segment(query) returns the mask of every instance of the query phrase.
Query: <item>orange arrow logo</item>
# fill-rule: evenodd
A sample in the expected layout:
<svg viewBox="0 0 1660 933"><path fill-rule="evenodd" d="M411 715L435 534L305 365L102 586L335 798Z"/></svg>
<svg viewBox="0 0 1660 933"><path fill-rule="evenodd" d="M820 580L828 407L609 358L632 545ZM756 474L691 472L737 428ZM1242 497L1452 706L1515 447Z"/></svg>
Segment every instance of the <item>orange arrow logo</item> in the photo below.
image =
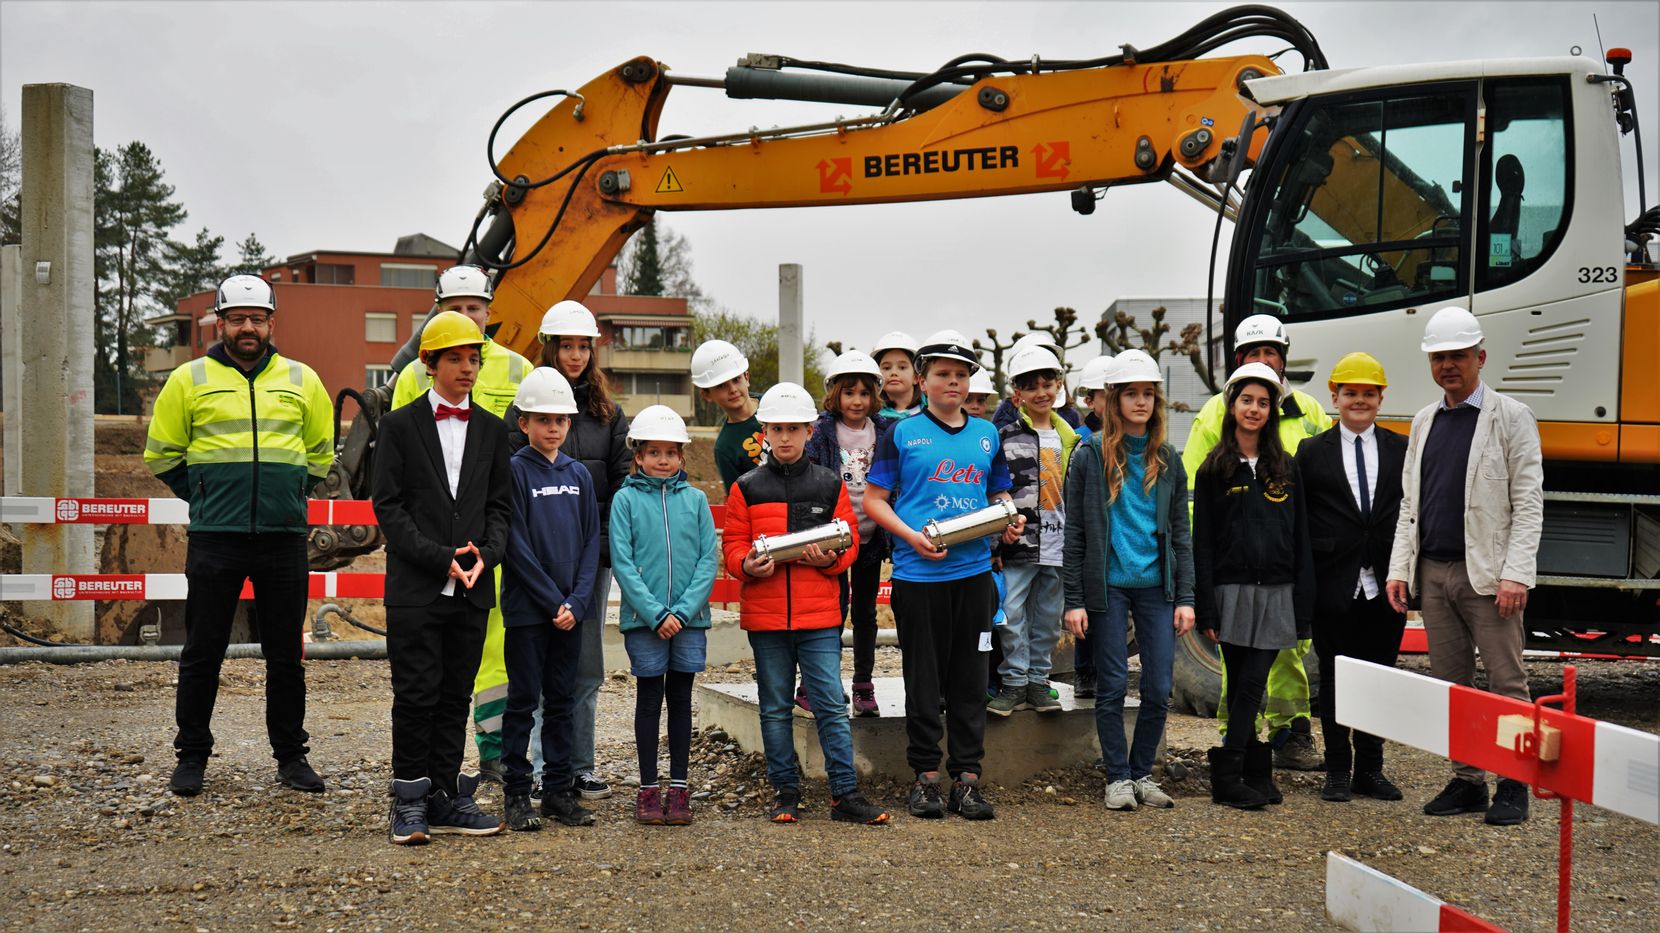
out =
<svg viewBox="0 0 1660 933"><path fill-rule="evenodd" d="M817 165L821 193L838 192L844 194L850 193L852 189L851 177L852 173L852 161L850 156L821 161Z"/></svg>
<svg viewBox="0 0 1660 933"><path fill-rule="evenodd" d="M1036 169L1036 178L1057 178L1064 179L1069 175L1070 153L1070 141L1057 141L1046 144L1037 144L1032 151L1037 160Z"/></svg>

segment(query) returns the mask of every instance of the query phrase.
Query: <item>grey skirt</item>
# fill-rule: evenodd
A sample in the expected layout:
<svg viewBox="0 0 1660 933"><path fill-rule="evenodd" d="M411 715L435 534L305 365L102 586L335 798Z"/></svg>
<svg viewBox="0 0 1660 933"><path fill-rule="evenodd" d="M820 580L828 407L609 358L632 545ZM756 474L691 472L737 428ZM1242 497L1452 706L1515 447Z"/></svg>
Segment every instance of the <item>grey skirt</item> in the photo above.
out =
<svg viewBox="0 0 1660 933"><path fill-rule="evenodd" d="M1220 617L1219 640L1226 643L1262 649L1282 649L1295 647L1297 640L1293 584L1276 585L1220 584L1216 586L1216 601Z"/></svg>

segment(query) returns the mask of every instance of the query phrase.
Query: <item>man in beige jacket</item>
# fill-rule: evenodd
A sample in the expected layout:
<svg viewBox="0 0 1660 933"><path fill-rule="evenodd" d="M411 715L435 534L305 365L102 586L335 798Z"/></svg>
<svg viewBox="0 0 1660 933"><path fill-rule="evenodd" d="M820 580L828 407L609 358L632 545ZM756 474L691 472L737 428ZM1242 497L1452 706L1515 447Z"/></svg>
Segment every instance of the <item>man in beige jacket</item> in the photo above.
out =
<svg viewBox="0 0 1660 933"><path fill-rule="evenodd" d="M1463 307L1447 307L1428 321L1422 345L1443 398L1419 411L1413 419L1402 481L1403 495L1385 590L1394 609L1405 613L1411 594L1419 596L1433 677L1472 687L1476 650L1482 655L1490 692L1527 701L1531 700L1522 656L1524 640L1523 611L1534 582L1543 508L1541 445L1535 416L1526 405L1492 390L1479 380L1486 357L1479 321ZM1528 818L1528 788L1520 782L1501 777L1489 808L1484 771L1455 761L1455 777L1423 811L1433 816L1484 811L1489 825L1515 825Z"/></svg>

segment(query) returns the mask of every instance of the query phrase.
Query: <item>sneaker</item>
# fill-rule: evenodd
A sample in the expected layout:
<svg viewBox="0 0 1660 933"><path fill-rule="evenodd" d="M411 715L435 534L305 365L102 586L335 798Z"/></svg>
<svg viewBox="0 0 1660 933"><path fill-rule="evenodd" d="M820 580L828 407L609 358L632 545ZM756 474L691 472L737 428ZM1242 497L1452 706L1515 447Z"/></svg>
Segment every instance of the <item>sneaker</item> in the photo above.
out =
<svg viewBox="0 0 1660 933"><path fill-rule="evenodd" d="M663 825L665 821L664 803L660 788L656 785L641 788L637 791L635 806L635 818L638 823L646 825Z"/></svg>
<svg viewBox="0 0 1660 933"><path fill-rule="evenodd" d="M786 787L778 789L773 806L769 812L769 820L774 823L795 823L799 821L798 813L801 797L798 787Z"/></svg>
<svg viewBox="0 0 1660 933"><path fill-rule="evenodd" d="M1133 811L1137 809L1138 803L1134 788L1134 783L1127 779L1107 782L1105 793L1105 805L1107 809L1114 810Z"/></svg>
<svg viewBox="0 0 1660 933"><path fill-rule="evenodd" d="M427 822L431 834L455 834L475 836L495 835L503 830L506 824L497 817L484 813L477 805L474 798L479 782L477 774L458 775L456 792L453 796L443 789L434 789L427 805Z"/></svg>
<svg viewBox="0 0 1660 933"><path fill-rule="evenodd" d="M1133 780L1136 799L1141 805L1164 809L1174 808L1175 804L1173 800L1150 775Z"/></svg>
<svg viewBox="0 0 1660 933"><path fill-rule="evenodd" d="M1493 795L1492 802L1486 813L1485 822L1489 825L1507 826L1520 824L1528 819L1529 799L1529 786L1519 781L1506 778L1501 778Z"/></svg>
<svg viewBox="0 0 1660 933"><path fill-rule="evenodd" d="M1062 711L1062 707L1055 693L1047 682L1027 684L1025 700L1027 708L1042 713L1050 713Z"/></svg>
<svg viewBox="0 0 1660 933"><path fill-rule="evenodd" d="M874 692L874 685L870 682L859 682L852 685L852 695L851 712L854 717L876 717L880 715Z"/></svg>
<svg viewBox="0 0 1660 933"><path fill-rule="evenodd" d="M572 827L593 825L595 821L594 814L580 804L581 797L575 787L562 791L545 793L541 808L543 816L556 820L563 825Z"/></svg>
<svg viewBox="0 0 1660 933"><path fill-rule="evenodd" d="M664 807L664 824L674 826L692 825L693 816L690 804L690 793L688 788L671 786L666 793L666 803Z"/></svg>
<svg viewBox="0 0 1660 933"><path fill-rule="evenodd" d="M538 831L542 825L541 818L528 794L508 794L505 799L505 811L506 821L510 829L517 832Z"/></svg>
<svg viewBox="0 0 1660 933"><path fill-rule="evenodd" d="M202 790L206 762L205 758L189 757L179 759L169 781L169 788L176 796L191 797L198 795Z"/></svg>
<svg viewBox="0 0 1660 933"><path fill-rule="evenodd" d="M505 785L505 780L500 757L479 760L478 773L481 782L499 785Z"/></svg>
<svg viewBox="0 0 1660 933"><path fill-rule="evenodd" d="M918 774L909 794L907 803L908 811L913 818L936 819L944 816L944 806L940 791L940 776L937 770Z"/></svg>
<svg viewBox="0 0 1660 933"><path fill-rule="evenodd" d="M1403 793L1380 771L1370 771L1366 772L1358 772L1353 776L1352 789L1354 794L1384 801L1398 801L1403 799Z"/></svg>
<svg viewBox="0 0 1660 933"><path fill-rule="evenodd" d="M1437 816L1448 816L1462 813L1483 812L1487 810L1489 800L1487 787L1484 781L1479 783L1471 782L1455 777L1436 798L1424 805L1423 811L1426 815Z"/></svg>
<svg viewBox="0 0 1660 933"><path fill-rule="evenodd" d="M611 787L591 772L584 772L577 775L575 786L581 797L587 799L602 799L610 797L613 792Z"/></svg>
<svg viewBox="0 0 1660 933"><path fill-rule="evenodd" d="M954 781L948 803L948 809L969 820L988 820L994 818L993 806L981 795L979 776L971 772L964 772Z"/></svg>
<svg viewBox="0 0 1660 933"><path fill-rule="evenodd" d="M391 843L401 845L420 845L429 842L428 801L432 783L426 778L413 780L393 779L391 788L390 823L389 835Z"/></svg>
<svg viewBox="0 0 1660 933"><path fill-rule="evenodd" d="M325 789L325 783L303 756L278 765L278 779L281 784L295 790L311 793L322 793Z"/></svg>
<svg viewBox="0 0 1660 933"><path fill-rule="evenodd" d="M1074 686L1073 695L1076 700L1093 700L1096 696L1096 685L1094 675L1080 676Z"/></svg>
<svg viewBox="0 0 1660 933"><path fill-rule="evenodd" d="M1290 728L1281 730L1273 737L1273 767L1286 770L1311 771L1323 771L1325 767L1324 756L1316 749L1312 734L1309 730L1309 719L1299 717Z"/></svg>
<svg viewBox="0 0 1660 933"><path fill-rule="evenodd" d="M1007 717L1015 711L1029 708L1027 704L1027 691L1021 687L1005 685L996 695L988 699L986 710L988 713L1002 717Z"/></svg>
<svg viewBox="0 0 1660 933"><path fill-rule="evenodd" d="M813 718L814 715L803 684L798 686L794 698L793 714L805 718Z"/></svg>
<svg viewBox="0 0 1660 933"><path fill-rule="evenodd" d="M1348 802L1352 800L1353 794L1350 775L1346 772L1328 771L1320 795L1322 800L1333 802Z"/></svg>
<svg viewBox="0 0 1660 933"><path fill-rule="evenodd" d="M881 825L889 823L890 815L884 810L872 804L861 794L856 791L852 791L832 800L831 817L833 821L853 822L869 825Z"/></svg>

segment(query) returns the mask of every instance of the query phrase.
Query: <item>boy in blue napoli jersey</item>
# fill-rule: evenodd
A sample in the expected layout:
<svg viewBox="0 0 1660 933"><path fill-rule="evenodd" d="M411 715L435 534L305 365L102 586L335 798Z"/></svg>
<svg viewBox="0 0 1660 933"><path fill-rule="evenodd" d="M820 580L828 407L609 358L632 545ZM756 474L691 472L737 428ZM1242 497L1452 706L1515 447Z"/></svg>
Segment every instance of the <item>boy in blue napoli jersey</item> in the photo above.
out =
<svg viewBox="0 0 1660 933"><path fill-rule="evenodd" d="M990 819L995 814L979 788L984 747L986 662L997 599L990 569L990 544L985 538L936 549L920 531L929 520L951 518L986 507L991 500L1007 498L1010 481L995 427L961 410L978 359L966 338L946 330L931 337L919 351L927 405L920 414L897 423L882 437L866 481L865 511L893 537L892 603L903 657L909 762L917 774L907 803L912 816L937 819L948 809L970 819ZM950 749L947 766L954 779L948 802L941 799L939 766L942 735ZM1005 541L1018 537L1025 521L1019 520L1004 533ZM941 696L947 705L943 724L938 706Z"/></svg>

